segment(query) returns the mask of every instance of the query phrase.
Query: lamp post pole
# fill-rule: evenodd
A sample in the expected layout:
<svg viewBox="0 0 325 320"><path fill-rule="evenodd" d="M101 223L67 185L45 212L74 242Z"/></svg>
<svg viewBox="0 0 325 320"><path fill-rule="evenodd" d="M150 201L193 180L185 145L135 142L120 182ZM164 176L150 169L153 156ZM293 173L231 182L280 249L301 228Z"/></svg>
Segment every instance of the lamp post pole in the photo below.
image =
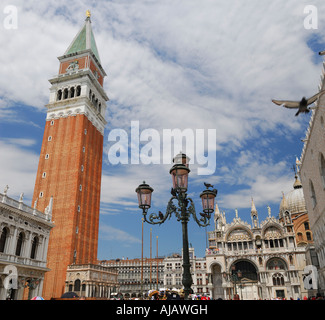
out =
<svg viewBox="0 0 325 320"><path fill-rule="evenodd" d="M236 270L236 266L234 264L231 269L232 269L232 272L230 276L231 276L231 279L234 283L234 298L238 296L239 297L238 293L237 292L237 282L241 280L240 279L242 276L242 272L240 270Z"/></svg>
<svg viewBox="0 0 325 320"><path fill-rule="evenodd" d="M178 221L181 221L182 225L183 257L183 268L182 283L184 287L185 298L186 300L191 292L192 279L190 269L188 238L188 228L187 228L190 215L192 215L197 224L202 227L209 226L211 215L214 211L214 200L217 194L217 189L209 190L214 186L204 183L206 188L200 195L202 201L203 213L200 213L201 218L197 217L193 200L187 196L188 180L188 175L190 171L188 167L189 159L184 153L179 153L173 160L174 164L170 171L172 177L173 185L171 192L172 196L167 205L166 213L164 215L160 210L158 214L152 212L147 220L148 211L151 206L151 195L154 190L147 184L144 181L136 190L138 196L139 206L143 212L143 218L145 222L152 224L162 224L174 213ZM177 200L178 202L178 207L173 202Z"/></svg>
<svg viewBox="0 0 325 320"><path fill-rule="evenodd" d="M143 232L144 220L142 217L142 238L141 255L141 275L140 292L140 296L142 300L143 297Z"/></svg>
<svg viewBox="0 0 325 320"><path fill-rule="evenodd" d="M181 221L182 225L183 249L183 266L182 285L183 283L185 296L187 298L191 291L191 286L193 282L192 279L190 269L189 253L188 242L188 231L187 227L188 221L188 217L186 211L186 207L182 206L182 217Z"/></svg>

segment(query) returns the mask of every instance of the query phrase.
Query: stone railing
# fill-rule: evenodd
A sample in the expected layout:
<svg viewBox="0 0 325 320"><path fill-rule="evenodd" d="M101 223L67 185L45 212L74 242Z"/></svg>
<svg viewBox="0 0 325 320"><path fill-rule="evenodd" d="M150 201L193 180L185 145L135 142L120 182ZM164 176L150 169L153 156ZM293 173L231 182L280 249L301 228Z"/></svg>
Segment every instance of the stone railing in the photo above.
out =
<svg viewBox="0 0 325 320"><path fill-rule="evenodd" d="M0 203L2 203L12 207L23 211L30 214L41 218L45 220L49 220L49 217L42 212L25 204L21 201L18 201L7 196L8 195L2 194L0 192Z"/></svg>

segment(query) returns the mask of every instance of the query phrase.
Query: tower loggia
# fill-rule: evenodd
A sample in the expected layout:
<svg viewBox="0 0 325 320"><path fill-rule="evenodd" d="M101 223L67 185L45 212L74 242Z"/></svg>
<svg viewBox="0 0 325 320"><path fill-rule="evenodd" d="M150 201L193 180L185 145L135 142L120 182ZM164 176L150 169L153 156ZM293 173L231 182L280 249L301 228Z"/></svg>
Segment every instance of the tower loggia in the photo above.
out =
<svg viewBox="0 0 325 320"><path fill-rule="evenodd" d="M106 74L102 66L91 25L90 15L87 11L87 17L82 27L62 57L57 57L60 63L58 75L49 80L51 84L49 102L46 106L47 115L33 198L33 202L39 210L44 210L52 196L53 200L52 214L55 227L51 230L47 259L47 266L50 270L45 277L43 293L44 298L60 297L64 290L67 266L73 264L96 263L97 257L102 161L104 128L106 124L105 116L107 96L103 88L103 82Z"/></svg>

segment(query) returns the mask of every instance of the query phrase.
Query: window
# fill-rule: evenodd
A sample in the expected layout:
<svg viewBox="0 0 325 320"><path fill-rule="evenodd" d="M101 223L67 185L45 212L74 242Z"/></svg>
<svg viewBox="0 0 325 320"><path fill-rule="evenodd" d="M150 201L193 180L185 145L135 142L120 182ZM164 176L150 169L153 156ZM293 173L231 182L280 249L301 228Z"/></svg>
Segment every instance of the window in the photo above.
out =
<svg viewBox="0 0 325 320"><path fill-rule="evenodd" d="M31 259L35 259L36 257L37 249L39 241L37 236L36 236L33 238L31 252L30 257Z"/></svg>
<svg viewBox="0 0 325 320"><path fill-rule="evenodd" d="M54 120L52 120L50 124L51 126L54 125Z"/></svg>
<svg viewBox="0 0 325 320"><path fill-rule="evenodd" d="M310 179L309 182L310 195L313 207L313 208L317 205L317 201L314 187L313 183Z"/></svg>
<svg viewBox="0 0 325 320"><path fill-rule="evenodd" d="M43 196L43 192L40 192L39 197L40 198L44 197Z"/></svg>
<svg viewBox="0 0 325 320"><path fill-rule="evenodd" d="M62 99L62 90L60 90L62 89L58 90L57 95L57 99L58 101Z"/></svg>
<svg viewBox="0 0 325 320"><path fill-rule="evenodd" d="M86 136L87 132L87 129L84 129L84 133Z"/></svg>
<svg viewBox="0 0 325 320"><path fill-rule="evenodd" d="M306 232L306 236L308 241L311 241L312 239L311 233L310 232Z"/></svg>
<svg viewBox="0 0 325 320"><path fill-rule="evenodd" d="M52 141L52 136L49 136L48 139L48 141Z"/></svg>
<svg viewBox="0 0 325 320"><path fill-rule="evenodd" d="M79 204L77 209L79 213L81 208L80 207L80 206Z"/></svg>
<svg viewBox="0 0 325 320"><path fill-rule="evenodd" d="M78 278L76 281L75 279L74 287L74 291L78 291L76 292L80 291L81 282Z"/></svg>
<svg viewBox="0 0 325 320"><path fill-rule="evenodd" d="M81 95L81 86L79 86L81 85L77 86L76 91L76 95L77 97Z"/></svg>
<svg viewBox="0 0 325 320"><path fill-rule="evenodd" d="M278 258L271 258L267 263L267 270L287 270L287 267L285 263L282 259Z"/></svg>
<svg viewBox="0 0 325 320"><path fill-rule="evenodd" d="M82 185L80 185L79 188L80 191L82 191Z"/></svg>
<svg viewBox="0 0 325 320"><path fill-rule="evenodd" d="M274 287L275 286L284 286L284 276L282 274L278 273L274 274L272 277Z"/></svg>
<svg viewBox="0 0 325 320"><path fill-rule="evenodd" d="M0 252L4 253L5 249L6 242L8 234L8 230L5 226L2 230L0 237Z"/></svg>
<svg viewBox="0 0 325 320"><path fill-rule="evenodd" d="M83 152L85 152L85 147L83 147Z"/></svg>
<svg viewBox="0 0 325 320"><path fill-rule="evenodd" d="M323 186L324 190L325 188L325 160L323 155L320 151L319 156L319 167L321 179Z"/></svg>
<svg viewBox="0 0 325 320"><path fill-rule="evenodd" d="M81 170L83 173L84 169L84 166L82 164L81 166Z"/></svg>
<svg viewBox="0 0 325 320"><path fill-rule="evenodd" d="M45 157L45 159L49 159L49 154L46 154Z"/></svg>
<svg viewBox="0 0 325 320"><path fill-rule="evenodd" d="M22 247L24 239L25 238L23 233L21 231L18 237L16 248L16 253L15 251L16 256L20 256L22 252Z"/></svg>
<svg viewBox="0 0 325 320"><path fill-rule="evenodd" d="M68 92L69 92L67 88L65 89L64 90L63 95L63 99L67 99L68 97Z"/></svg>
<svg viewBox="0 0 325 320"><path fill-rule="evenodd" d="M75 94L75 88L73 87L71 87L70 92L70 98L74 98Z"/></svg>
<svg viewBox="0 0 325 320"><path fill-rule="evenodd" d="M47 177L46 176L46 172L43 172L42 177L43 178Z"/></svg>
<svg viewBox="0 0 325 320"><path fill-rule="evenodd" d="M309 226L309 222L304 222L305 231L306 230L310 230Z"/></svg>

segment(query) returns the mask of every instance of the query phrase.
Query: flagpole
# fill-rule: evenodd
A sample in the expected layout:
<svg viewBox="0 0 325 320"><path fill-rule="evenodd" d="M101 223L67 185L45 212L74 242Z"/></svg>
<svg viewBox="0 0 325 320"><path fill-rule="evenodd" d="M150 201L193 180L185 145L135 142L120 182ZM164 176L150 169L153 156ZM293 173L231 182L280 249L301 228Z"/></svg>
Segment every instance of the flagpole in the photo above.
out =
<svg viewBox="0 0 325 320"><path fill-rule="evenodd" d="M158 285L158 235L157 238L157 292L159 290Z"/></svg>
<svg viewBox="0 0 325 320"><path fill-rule="evenodd" d="M152 228L150 228L150 289L152 289Z"/></svg>
<svg viewBox="0 0 325 320"><path fill-rule="evenodd" d="M142 217L142 241L141 258L141 281L140 290L141 298L143 298L143 230L144 224L144 220Z"/></svg>

